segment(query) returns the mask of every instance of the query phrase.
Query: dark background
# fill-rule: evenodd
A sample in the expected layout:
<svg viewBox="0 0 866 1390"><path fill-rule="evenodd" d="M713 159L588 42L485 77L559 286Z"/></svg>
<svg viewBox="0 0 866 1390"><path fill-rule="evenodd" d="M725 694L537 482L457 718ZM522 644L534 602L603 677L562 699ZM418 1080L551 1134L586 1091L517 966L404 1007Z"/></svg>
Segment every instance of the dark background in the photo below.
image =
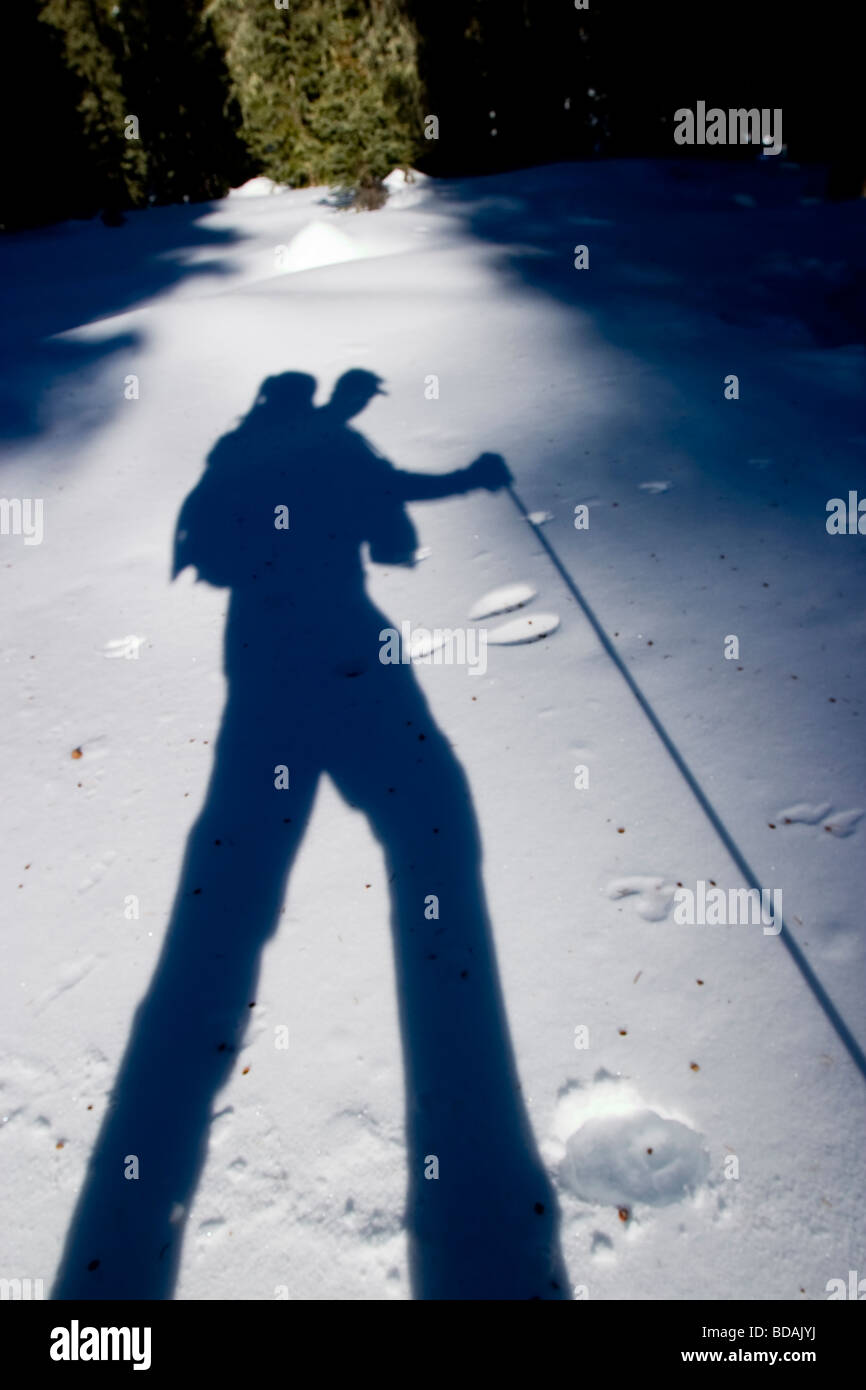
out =
<svg viewBox="0 0 866 1390"><path fill-rule="evenodd" d="M397 165L413 164L429 173L454 177L565 160L638 156L755 159L752 147L676 147L672 114L681 106L781 108L788 159L828 165L828 196L860 196L865 175L859 6L849 4L715 3L688 1L589 0L590 9L576 10L572 0L292 0L290 11L252 0L17 0L6 15L5 154L0 223L4 230L101 212L110 220L126 208L216 197L258 172L290 184L328 183L354 189L375 183ZM139 117L141 140L124 139L124 116ZM426 114L440 118L439 140L424 139Z"/></svg>

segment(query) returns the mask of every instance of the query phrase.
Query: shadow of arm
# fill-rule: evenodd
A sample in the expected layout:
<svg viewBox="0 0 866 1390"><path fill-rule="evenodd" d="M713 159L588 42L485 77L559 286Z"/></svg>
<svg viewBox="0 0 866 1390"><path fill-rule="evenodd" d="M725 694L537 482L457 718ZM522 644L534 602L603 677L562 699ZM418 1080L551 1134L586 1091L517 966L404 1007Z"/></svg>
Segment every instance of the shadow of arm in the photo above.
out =
<svg viewBox="0 0 866 1390"><path fill-rule="evenodd" d="M507 466L500 454L484 453L467 467L439 475L407 472L403 470L395 470L389 477L389 486L406 502L429 500L465 493L482 487L494 491L508 485L512 480Z"/></svg>

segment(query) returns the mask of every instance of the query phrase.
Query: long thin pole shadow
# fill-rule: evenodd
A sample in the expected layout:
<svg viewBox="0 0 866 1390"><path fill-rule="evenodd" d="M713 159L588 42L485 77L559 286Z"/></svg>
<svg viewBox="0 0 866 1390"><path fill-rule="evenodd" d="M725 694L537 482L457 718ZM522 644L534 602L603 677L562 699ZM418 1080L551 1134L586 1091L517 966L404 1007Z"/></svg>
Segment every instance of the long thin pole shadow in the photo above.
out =
<svg viewBox="0 0 866 1390"><path fill-rule="evenodd" d="M527 509L512 484L506 488L522 519L529 523L560 577L586 617L601 645L619 671L666 750L748 886L760 892L761 886L757 877L663 724L637 683L598 618L538 525L533 522ZM788 929L783 916L780 937L809 988L861 1075L866 1082L866 1056L794 937Z"/></svg>

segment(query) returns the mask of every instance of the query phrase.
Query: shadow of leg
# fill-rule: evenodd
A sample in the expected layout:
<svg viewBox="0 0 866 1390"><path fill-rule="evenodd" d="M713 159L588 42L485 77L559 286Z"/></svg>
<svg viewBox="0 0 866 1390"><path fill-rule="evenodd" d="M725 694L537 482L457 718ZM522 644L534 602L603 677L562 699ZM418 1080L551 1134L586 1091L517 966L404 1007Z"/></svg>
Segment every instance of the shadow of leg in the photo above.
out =
<svg viewBox="0 0 866 1390"><path fill-rule="evenodd" d="M366 811L385 850L392 889L394 937L406 1079L409 1164L408 1218L413 1288L417 1299L568 1298L567 1275L558 1246L558 1212L552 1188L536 1150L520 1092L502 999L481 877L479 837L466 778L408 674L392 668L373 682L381 697L367 703L352 741L353 717L344 719L343 760L332 774L349 801Z"/></svg>
<svg viewBox="0 0 866 1390"><path fill-rule="evenodd" d="M163 1299L172 1297L186 1217L205 1158L213 1095L228 1077L248 1023L262 945L275 927L283 899L287 872L305 827L317 779L293 772L290 799L272 788L272 750L250 742L250 720L230 710L226 713L207 802L191 833L167 937L147 995L140 1005L67 1239L52 1298ZM138 1178L127 1178L131 1155L138 1161Z"/></svg>

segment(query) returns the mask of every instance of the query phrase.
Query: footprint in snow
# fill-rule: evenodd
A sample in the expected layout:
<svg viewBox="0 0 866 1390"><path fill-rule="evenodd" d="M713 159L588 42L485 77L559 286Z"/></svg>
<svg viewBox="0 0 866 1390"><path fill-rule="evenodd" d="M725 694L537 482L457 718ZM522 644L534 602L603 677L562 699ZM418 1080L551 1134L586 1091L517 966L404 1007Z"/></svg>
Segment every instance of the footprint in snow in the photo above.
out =
<svg viewBox="0 0 866 1390"><path fill-rule="evenodd" d="M833 813L831 809L831 803L819 803L812 805L808 803L798 803L793 806L779 812L775 818L775 825L782 825L800 823L811 825L823 824L826 831L838 838L846 838L853 834L856 826L864 813L859 807Z"/></svg>
<svg viewBox="0 0 866 1390"><path fill-rule="evenodd" d="M810 945L814 944L821 956L827 960L849 965L856 970L862 958L862 942L857 923L833 918L810 922L809 931Z"/></svg>
<svg viewBox="0 0 866 1390"><path fill-rule="evenodd" d="M852 834L857 824L864 814L860 809L852 809L844 812L833 813L825 823L824 829L838 838L846 838Z"/></svg>
<svg viewBox="0 0 866 1390"><path fill-rule="evenodd" d="M197 1229L198 1235L210 1239L214 1233L218 1231L225 1226L225 1218L215 1216L200 1222Z"/></svg>
<svg viewBox="0 0 866 1390"><path fill-rule="evenodd" d="M631 876L611 880L606 889L608 897L615 900L628 896L636 895L635 907L640 916L649 921L659 921L666 917L673 903L676 885L665 881L662 877L648 876Z"/></svg>
<svg viewBox="0 0 866 1390"><path fill-rule="evenodd" d="M117 856L117 851L108 851L103 856L92 868L89 875L78 885L78 893L84 893L97 884L104 876Z"/></svg>
<svg viewBox="0 0 866 1390"><path fill-rule="evenodd" d="M40 1014L66 992L74 988L84 980L98 962L98 957L94 955L86 955L61 965L56 974L56 982L39 996L35 1003L34 1014Z"/></svg>
<svg viewBox="0 0 866 1390"><path fill-rule="evenodd" d="M822 820L831 810L831 803L818 803L813 805L803 802L778 812L775 818L777 824L800 823L815 824Z"/></svg>

